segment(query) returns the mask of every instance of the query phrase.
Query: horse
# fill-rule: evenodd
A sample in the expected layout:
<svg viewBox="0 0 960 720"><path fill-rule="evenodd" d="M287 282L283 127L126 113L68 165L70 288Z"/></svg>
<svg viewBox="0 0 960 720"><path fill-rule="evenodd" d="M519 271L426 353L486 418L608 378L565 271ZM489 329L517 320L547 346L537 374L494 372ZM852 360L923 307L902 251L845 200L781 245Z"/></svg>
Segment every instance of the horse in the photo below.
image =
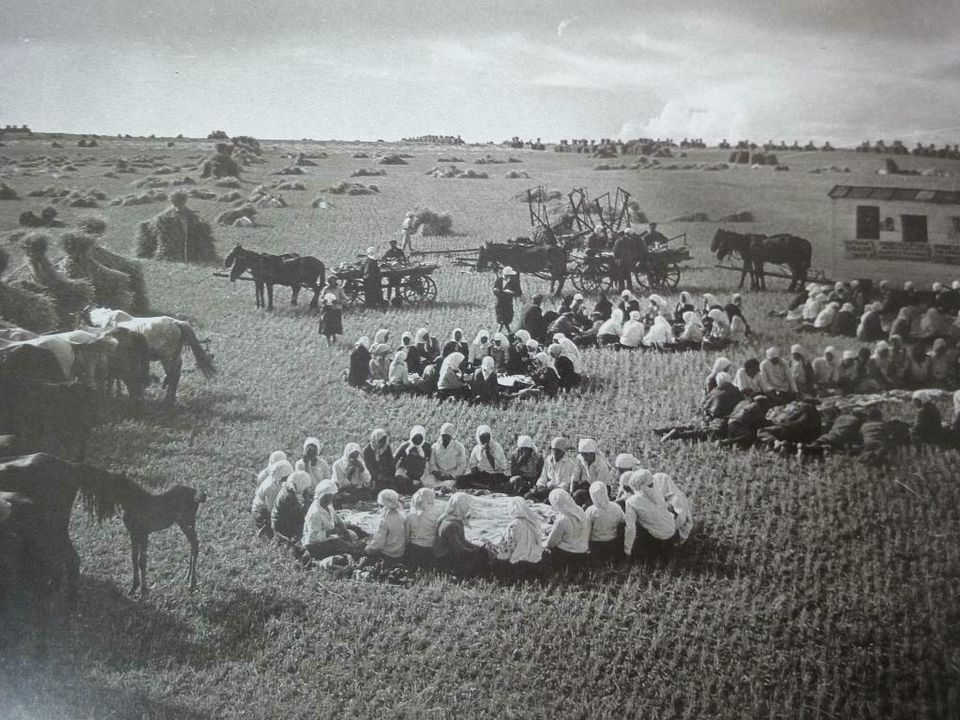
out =
<svg viewBox="0 0 960 720"><path fill-rule="evenodd" d="M266 292L266 309L273 311L273 285L282 285L290 287L292 292L291 305L296 306L301 285L313 289L314 295L308 307L316 309L319 304L319 295L326 282L326 268L322 261L314 257L291 254L273 255L246 250L238 243L224 261L224 267L231 268L230 277L231 283L249 270L255 284L256 308L264 307L264 288Z"/></svg>
<svg viewBox="0 0 960 720"><path fill-rule="evenodd" d="M486 243L479 248L476 270L497 269L507 266L512 267L515 271L531 274L551 281L551 291L556 296L560 296L567 274L567 254L564 249L556 245L536 245L532 246L501 243Z"/></svg>
<svg viewBox="0 0 960 720"><path fill-rule="evenodd" d="M92 429L97 420L97 404L93 389L75 381L67 383L51 383L16 377L0 377L0 433L14 435L29 446L48 451L72 460L82 460L85 455Z"/></svg>
<svg viewBox="0 0 960 720"><path fill-rule="evenodd" d="M767 236L756 234L741 234L718 228L711 244L711 250L721 262L728 255L738 254L742 261L742 271L739 287L743 287L747 274L751 276L751 289L766 289L765 282L764 264L769 263L788 266L791 273L791 283L787 291L793 291L805 285L812 258L812 246L806 239L784 233Z"/></svg>
<svg viewBox="0 0 960 720"><path fill-rule="evenodd" d="M190 347L197 366L205 377L211 377L215 372L212 355L204 349L190 324L168 316L162 316L146 318L135 318L122 311L103 308L93 308L86 311L86 320L94 327L111 329L120 328L142 336L145 340L149 360L161 362L165 375L163 385L166 389L166 402L172 405L175 401L182 369L182 352L185 345Z"/></svg>
<svg viewBox="0 0 960 720"><path fill-rule="evenodd" d="M49 378L48 381L66 381L77 379L93 387L105 385L106 371L110 356L116 348L117 342L97 329L75 329L75 330L12 340L0 338L0 356L30 347L48 351L57 362L61 371L58 379Z"/></svg>

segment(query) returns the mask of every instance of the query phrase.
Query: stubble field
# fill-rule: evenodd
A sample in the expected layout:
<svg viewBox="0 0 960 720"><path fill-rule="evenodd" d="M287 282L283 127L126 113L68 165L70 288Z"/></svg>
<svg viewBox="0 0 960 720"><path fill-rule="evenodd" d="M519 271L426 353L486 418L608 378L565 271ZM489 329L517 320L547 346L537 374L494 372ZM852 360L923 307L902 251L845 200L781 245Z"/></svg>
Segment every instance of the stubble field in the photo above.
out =
<svg viewBox="0 0 960 720"><path fill-rule="evenodd" d="M81 603L69 627L56 622L48 657L38 659L30 639L0 660L0 716L15 718L387 717L946 718L960 714L960 647L958 601L960 510L956 452L905 452L891 471L869 471L848 457L807 465L757 452L725 452L708 445L659 444L650 429L693 417L714 353L667 355L590 351L584 354L589 387L564 400L514 403L496 414L485 408L364 395L340 380L353 339L386 326L394 338L425 325L442 338L459 326L469 335L493 325L491 278L442 262L437 305L345 313L346 339L328 349L307 307L289 308L285 289L273 314L254 309L252 285L212 277L213 268L147 261L145 267L153 310L190 319L216 355L217 377L204 381L188 357L176 412L165 412L155 387L144 414L132 416L121 403L105 402L90 459L155 489L176 482L202 486L210 496L199 518L201 588L191 596L185 589L186 543L175 530L154 537L149 558L153 593L146 601L128 599L129 541L119 520L98 526L76 511L72 531L82 562ZM486 422L505 446L530 433L542 448L554 434L596 437L608 456L630 450L652 469L670 473L692 499L697 527L688 544L670 560L610 568L521 587L440 577L417 579L410 587L331 579L300 570L285 551L253 539L248 512L256 474L274 448L296 456L304 436L319 436L328 462L380 425L400 440L418 423L434 437L443 421L453 422L469 447L477 423ZM588 187L594 196L622 185L669 237L686 231L694 255L680 288L730 294L736 276L713 269L707 246L717 223L671 223L671 218L698 211L716 217L747 208L756 215L751 231L791 231L813 241L815 267L828 243L829 209L826 193L834 183L872 183L882 158L842 153L781 157L792 171L594 171L588 157L491 149L265 142L266 164L245 168L243 195L288 163L282 152L328 152L300 178L308 191L282 192L290 208L259 211L256 228L215 228L222 256L237 242L256 249L314 254L332 266L394 236L405 211L419 205L451 213L459 238L418 240L425 248L468 247L527 233L527 207L511 197L529 186ZM134 191L129 183L149 173L103 179L101 161L144 154L184 167L213 143L105 139L94 149L51 150L47 141L9 141L0 153L16 160L39 154L94 158L73 173L0 167L23 200L0 202L0 231L14 230L18 213L47 204L25 194L38 187L99 188L111 198ZM326 196L332 207L313 210L309 201L373 160L352 158L360 150L410 152L409 166L387 166L374 197ZM132 255L137 224L164 208L164 204L98 209L57 208L68 225L89 214L106 218L108 247ZM770 344L786 345L796 340L768 311L786 304L786 293L744 295L757 343L728 355L738 365ZM423 175L443 155L471 160L488 152L523 163L485 166L489 180L437 179ZM190 205L210 221L228 205L191 199ZM808 175L807 167L849 165L851 174ZM726 152L693 150L688 162L718 162ZM531 179L505 180L510 169L526 170ZM909 159L900 165L930 167L938 161ZM837 337L810 345L854 346ZM525 294L546 286L524 278Z"/></svg>

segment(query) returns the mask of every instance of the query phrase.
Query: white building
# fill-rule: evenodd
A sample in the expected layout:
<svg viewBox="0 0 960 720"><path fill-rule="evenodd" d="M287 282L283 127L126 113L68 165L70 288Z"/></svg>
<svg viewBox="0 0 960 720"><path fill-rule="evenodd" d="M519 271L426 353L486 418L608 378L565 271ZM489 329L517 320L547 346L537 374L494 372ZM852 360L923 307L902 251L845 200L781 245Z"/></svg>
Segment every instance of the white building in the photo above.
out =
<svg viewBox="0 0 960 720"><path fill-rule="evenodd" d="M960 277L960 190L837 185L828 193L831 200L831 244L832 264L828 276L837 279L862 279L899 281L912 280L927 282L950 280Z"/></svg>

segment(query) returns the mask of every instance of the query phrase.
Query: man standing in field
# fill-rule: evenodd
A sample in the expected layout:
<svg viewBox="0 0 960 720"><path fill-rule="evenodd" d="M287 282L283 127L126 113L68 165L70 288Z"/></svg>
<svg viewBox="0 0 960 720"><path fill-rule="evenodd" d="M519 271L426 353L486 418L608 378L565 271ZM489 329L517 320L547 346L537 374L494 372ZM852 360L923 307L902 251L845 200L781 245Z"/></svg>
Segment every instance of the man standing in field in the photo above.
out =
<svg viewBox="0 0 960 720"><path fill-rule="evenodd" d="M414 251L412 247L411 238L418 228L418 224L416 220L415 213L411 211L407 213L401 225L401 233L403 236L403 243L400 251L413 255Z"/></svg>
<svg viewBox="0 0 960 720"><path fill-rule="evenodd" d="M381 258L384 262L402 265L407 265L407 258L403 251L398 246L398 241L392 238L389 242L390 247ZM394 294L399 295L400 279L400 275L393 275L387 289L386 301L389 303Z"/></svg>

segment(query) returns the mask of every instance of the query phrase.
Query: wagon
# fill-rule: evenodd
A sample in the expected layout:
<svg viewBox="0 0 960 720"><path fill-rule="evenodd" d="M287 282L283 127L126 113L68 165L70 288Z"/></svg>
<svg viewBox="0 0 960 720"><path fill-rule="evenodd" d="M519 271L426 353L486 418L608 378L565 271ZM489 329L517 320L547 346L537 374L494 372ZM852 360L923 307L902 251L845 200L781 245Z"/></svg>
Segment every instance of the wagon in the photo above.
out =
<svg viewBox="0 0 960 720"><path fill-rule="evenodd" d="M405 264L381 263L382 287L384 291L390 288L396 289L402 301L414 304L434 302L437 295L437 284L431 276L440 265L432 264L411 263ZM359 305L364 303L363 272L361 263L351 265L342 265L334 271L340 280L344 293L350 305Z"/></svg>
<svg viewBox="0 0 960 720"><path fill-rule="evenodd" d="M656 291L668 292L674 290L679 284L682 269L680 263L690 259L685 234L671 239L667 242L682 238L684 242L683 246L671 247L666 243L649 249L643 257L639 258L631 271L632 278L640 287ZM620 279L621 271L612 253L607 251L595 252L575 257L570 273L574 286L585 294L596 294L610 289L615 282Z"/></svg>

